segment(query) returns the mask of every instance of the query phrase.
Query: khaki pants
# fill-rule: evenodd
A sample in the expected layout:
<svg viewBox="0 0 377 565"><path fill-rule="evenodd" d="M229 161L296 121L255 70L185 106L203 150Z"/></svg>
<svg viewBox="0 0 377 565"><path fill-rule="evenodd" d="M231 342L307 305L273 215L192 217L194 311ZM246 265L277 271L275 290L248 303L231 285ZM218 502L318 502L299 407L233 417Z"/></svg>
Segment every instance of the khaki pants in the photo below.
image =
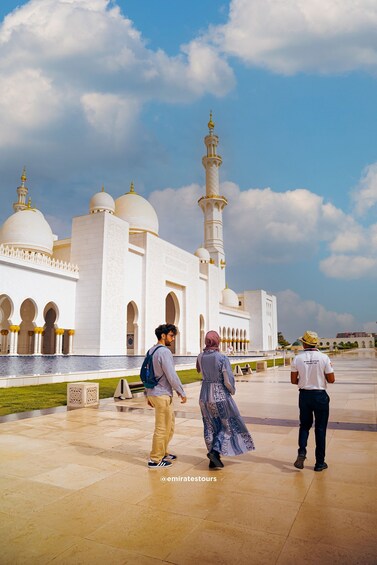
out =
<svg viewBox="0 0 377 565"><path fill-rule="evenodd" d="M152 449L150 453L150 459L155 462L160 462L164 456L168 454L168 445L174 434L175 417L173 409L173 398L167 395L162 395L160 396L148 396L148 400L155 410L155 427L152 444Z"/></svg>

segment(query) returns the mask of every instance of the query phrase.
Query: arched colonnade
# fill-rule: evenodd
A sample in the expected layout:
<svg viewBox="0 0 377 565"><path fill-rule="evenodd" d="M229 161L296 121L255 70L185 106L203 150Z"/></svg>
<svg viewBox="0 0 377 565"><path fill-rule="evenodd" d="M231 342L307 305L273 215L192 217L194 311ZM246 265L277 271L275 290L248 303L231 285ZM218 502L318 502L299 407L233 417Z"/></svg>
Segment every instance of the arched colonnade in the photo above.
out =
<svg viewBox="0 0 377 565"><path fill-rule="evenodd" d="M0 295L0 355L15 355L19 354L30 355L48 355L71 354L73 350L73 342L74 330L59 327L58 323L59 317L59 310L55 302L48 302L41 307L30 297L25 299L17 312L11 297L5 295Z"/></svg>

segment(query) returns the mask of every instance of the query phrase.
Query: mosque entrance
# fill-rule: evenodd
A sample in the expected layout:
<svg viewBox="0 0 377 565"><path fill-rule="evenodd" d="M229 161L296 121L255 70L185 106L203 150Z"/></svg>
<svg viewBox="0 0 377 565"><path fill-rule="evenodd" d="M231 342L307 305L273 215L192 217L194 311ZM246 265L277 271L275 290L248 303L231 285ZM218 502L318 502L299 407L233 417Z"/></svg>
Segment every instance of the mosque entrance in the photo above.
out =
<svg viewBox="0 0 377 565"><path fill-rule="evenodd" d="M167 324L173 324L177 326L178 332L175 339L170 349L173 355L174 354L180 351L180 332L178 327L179 319L179 305L178 300L174 292L170 292L166 297L165 306L165 319Z"/></svg>

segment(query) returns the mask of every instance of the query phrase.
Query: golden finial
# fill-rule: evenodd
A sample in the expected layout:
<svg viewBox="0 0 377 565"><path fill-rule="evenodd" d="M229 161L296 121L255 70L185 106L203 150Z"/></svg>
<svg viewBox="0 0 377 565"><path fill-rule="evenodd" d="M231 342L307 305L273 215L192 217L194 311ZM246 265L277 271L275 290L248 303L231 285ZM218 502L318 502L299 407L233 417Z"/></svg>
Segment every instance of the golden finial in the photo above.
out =
<svg viewBox="0 0 377 565"><path fill-rule="evenodd" d="M102 184L101 192L105 192L104 184Z"/></svg>
<svg viewBox="0 0 377 565"><path fill-rule="evenodd" d="M27 208L30 209L32 208L31 202L31 198L29 197L28 199Z"/></svg>
<svg viewBox="0 0 377 565"><path fill-rule="evenodd" d="M24 165L21 177L21 181L24 183L27 179L26 174L26 168Z"/></svg>
<svg viewBox="0 0 377 565"><path fill-rule="evenodd" d="M134 185L133 181L131 181L130 188L129 194L130 193L135 193Z"/></svg>
<svg viewBox="0 0 377 565"><path fill-rule="evenodd" d="M208 127L211 134L213 129L214 129L215 125L212 119L212 111L210 111L210 119L208 123Z"/></svg>

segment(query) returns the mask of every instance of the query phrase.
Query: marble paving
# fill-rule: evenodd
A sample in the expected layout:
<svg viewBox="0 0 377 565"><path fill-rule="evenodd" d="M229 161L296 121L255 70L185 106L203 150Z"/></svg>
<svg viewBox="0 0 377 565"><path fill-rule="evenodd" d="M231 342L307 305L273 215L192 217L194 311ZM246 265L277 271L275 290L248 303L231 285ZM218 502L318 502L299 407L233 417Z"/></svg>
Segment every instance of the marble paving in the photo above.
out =
<svg viewBox="0 0 377 565"><path fill-rule="evenodd" d="M315 474L313 432L310 437L308 457L304 471L296 470L292 464L296 457L298 425L297 390L289 381L289 367L272 369L239 380L235 399L255 441L256 451L239 457L224 458L225 468L219 471L209 470L198 403L200 384L187 385L188 403L182 406L175 398L176 432L170 450L179 456L172 469L150 470L146 466L153 430L154 416L141 397L115 403L112 399L102 401L99 409L90 408L6 421L0 424L0 565L64 565L177 564L271 565L312 564L330 565L376 564L377 560L377 424L376 420L377 360L374 353L347 355L333 360L337 383L328 387L331 400L327 447L328 470Z"/></svg>

